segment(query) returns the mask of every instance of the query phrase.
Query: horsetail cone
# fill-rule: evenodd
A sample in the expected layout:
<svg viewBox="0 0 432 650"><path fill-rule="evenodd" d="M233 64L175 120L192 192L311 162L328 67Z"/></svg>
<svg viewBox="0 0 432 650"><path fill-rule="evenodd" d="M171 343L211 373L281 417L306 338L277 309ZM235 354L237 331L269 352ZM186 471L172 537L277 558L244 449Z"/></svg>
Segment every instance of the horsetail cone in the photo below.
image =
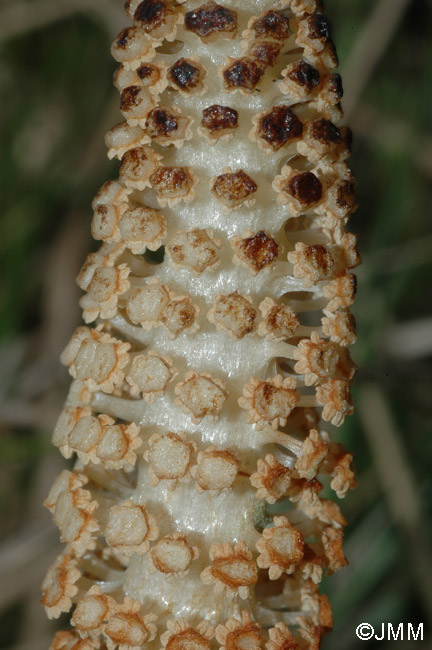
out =
<svg viewBox="0 0 432 650"><path fill-rule="evenodd" d="M50 618L71 611L71 630L57 633L50 649L168 650L316 649L332 622L330 605L319 589L320 579L347 564L342 548L344 519L336 502L319 497L324 484L340 499L355 485L351 455L330 439L329 424L339 426L353 410L349 387L355 370L347 348L355 341L355 322L349 311L355 295L355 276L350 272L360 261L353 235L345 232L346 221L355 208L353 175L345 163L350 151L350 130L341 126L341 78L334 70L338 63L328 23L317 0L226 0L223 5L211 1L127 0L125 10L133 24L119 33L110 50L119 64L113 81L121 94L120 107L124 120L105 135L110 157L120 160L119 178L104 185L93 200L92 235L102 243L98 252L89 255L78 277L85 325L78 328L61 356L74 378L67 402L53 433L53 442L66 458L77 457L73 471L64 470L54 483L45 502L59 528L65 551L55 559L44 581L42 601Z"/></svg>

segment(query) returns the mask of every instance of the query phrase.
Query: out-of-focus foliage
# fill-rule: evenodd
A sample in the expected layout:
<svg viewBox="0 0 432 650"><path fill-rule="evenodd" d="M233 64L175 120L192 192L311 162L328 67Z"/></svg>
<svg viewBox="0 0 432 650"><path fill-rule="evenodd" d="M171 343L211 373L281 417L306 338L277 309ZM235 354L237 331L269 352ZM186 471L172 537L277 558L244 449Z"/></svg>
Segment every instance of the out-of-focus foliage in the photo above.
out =
<svg viewBox="0 0 432 650"><path fill-rule="evenodd" d="M115 174L115 166L104 158L103 133L119 119L111 78L114 66L109 54L110 41L123 25L120 0L92 0L87 3L62 0L0 0L1 187L0 258L2 285L0 291L0 564L0 648L42 650L48 646L51 629L37 603L38 582L53 553L56 537L39 505L62 460L49 444L50 430L67 391L68 378L56 359L79 317L74 279L90 243L90 199L105 180ZM370 70L349 118L356 139L351 163L357 177L360 208L353 217L351 229L358 234L365 265L359 269L359 290L355 310L360 338L353 355L360 367L356 384L357 412L337 434L354 454L360 487L342 505L349 523L346 546L351 565L324 584L334 609L335 630L324 647L345 650L362 646L355 636L355 626L366 620L380 629L381 622L425 622L425 631L432 626L432 574L427 544L430 527L431 456L432 364L431 252L432 158L432 84L432 0L410 0L387 45ZM363 61L352 60L354 51L370 52L386 27L385 21L368 30L378 6L391 3L378 0L326 0L343 72L357 71L354 79L345 77L346 89L354 93ZM387 647L403 648L402 642L389 642Z"/></svg>

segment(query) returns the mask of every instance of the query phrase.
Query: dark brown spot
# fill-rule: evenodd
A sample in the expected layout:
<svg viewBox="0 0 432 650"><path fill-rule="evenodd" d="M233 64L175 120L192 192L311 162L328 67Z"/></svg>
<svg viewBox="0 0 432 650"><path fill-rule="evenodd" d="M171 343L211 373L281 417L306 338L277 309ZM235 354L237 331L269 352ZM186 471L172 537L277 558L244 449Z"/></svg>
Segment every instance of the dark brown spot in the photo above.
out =
<svg viewBox="0 0 432 650"><path fill-rule="evenodd" d="M184 58L181 58L169 68L167 75L170 81L181 89L184 90L189 90L194 88L199 84L201 73L199 68L190 61Z"/></svg>
<svg viewBox="0 0 432 650"><path fill-rule="evenodd" d="M311 172L302 172L292 177L289 181L286 188L289 193L301 203L304 205L310 205L319 201L322 197L322 186L320 180Z"/></svg>
<svg viewBox="0 0 432 650"><path fill-rule="evenodd" d="M186 29L195 33L202 38L206 38L214 34L223 33L234 34L237 28L237 13L226 8L214 2L210 1L200 7L196 10L187 12L185 16L185 25Z"/></svg>
<svg viewBox="0 0 432 650"><path fill-rule="evenodd" d="M187 191L191 184L191 179L186 169L182 167L159 167L150 177L150 182L153 188L158 194L167 195L181 191Z"/></svg>
<svg viewBox="0 0 432 650"><path fill-rule="evenodd" d="M154 74L155 67L156 66L147 64L143 64L137 71L139 78L143 80L146 79Z"/></svg>
<svg viewBox="0 0 432 650"><path fill-rule="evenodd" d="M336 204L342 209L350 209L354 208L355 204L355 187L354 183L346 180L341 182L337 190Z"/></svg>
<svg viewBox="0 0 432 650"><path fill-rule="evenodd" d="M138 176L142 168L142 164L148 163L149 159L145 149L141 147L137 147L126 151L122 158L120 170L120 174L126 170L129 176Z"/></svg>
<svg viewBox="0 0 432 650"><path fill-rule="evenodd" d="M327 42L331 41L331 27L329 22L323 15L319 14L312 14L308 20L308 34L310 38L314 39L318 39L322 41Z"/></svg>
<svg viewBox="0 0 432 650"><path fill-rule="evenodd" d="M290 79L299 85L306 88L308 92L311 92L315 87L319 85L320 81L320 75L318 71L313 66L303 61L296 65L288 75Z"/></svg>
<svg viewBox="0 0 432 650"><path fill-rule="evenodd" d="M288 18L274 11L268 11L256 20L252 25L252 29L254 30L256 37L262 38L266 38L270 37L282 41L286 40L290 35L289 22Z"/></svg>
<svg viewBox="0 0 432 650"><path fill-rule="evenodd" d="M264 42L256 44L252 47L249 53L252 56L258 61L261 66L268 67L272 67L276 64L278 55L279 55L282 46L278 43L270 42Z"/></svg>
<svg viewBox="0 0 432 650"><path fill-rule="evenodd" d="M126 112L130 110L133 106L138 106L140 102L139 100L140 86L129 86L122 91L121 95L120 106L120 110Z"/></svg>
<svg viewBox="0 0 432 650"><path fill-rule="evenodd" d="M331 121L321 118L313 122L311 126L311 132L312 138L324 144L340 144L341 140L341 135L339 130Z"/></svg>
<svg viewBox="0 0 432 650"><path fill-rule="evenodd" d="M328 82L328 88L331 93L334 97L335 101L339 101L343 96L343 88L341 75L337 73L330 75Z"/></svg>
<svg viewBox="0 0 432 650"><path fill-rule="evenodd" d="M172 113L163 108L154 108L149 114L146 121L146 126L148 134L153 138L170 135L172 132L177 130L179 125L178 117Z"/></svg>
<svg viewBox="0 0 432 650"><path fill-rule="evenodd" d="M161 0L143 0L138 6L134 15L134 23L138 25L147 32L151 32L160 27L163 26L166 20L167 16L175 13L168 5L168 3Z"/></svg>
<svg viewBox="0 0 432 650"><path fill-rule="evenodd" d="M159 68L155 65L149 64L142 64L137 70L137 74L141 81L146 85L150 85L154 83L159 80L160 76L160 72Z"/></svg>
<svg viewBox="0 0 432 650"><path fill-rule="evenodd" d="M215 181L212 188L216 195L223 200L230 202L235 202L239 200L244 200L257 191L257 185L242 169L234 173L228 173L218 176Z"/></svg>
<svg viewBox="0 0 432 650"><path fill-rule="evenodd" d="M322 273L326 274L331 269L333 265L333 261L327 250L325 246L317 244L306 247L303 252L306 258L315 268L319 268Z"/></svg>
<svg viewBox="0 0 432 650"><path fill-rule="evenodd" d="M238 124L238 115L237 111L229 107L218 105L213 105L203 110L203 117L201 123L202 127L212 132L214 131L229 130L237 128Z"/></svg>
<svg viewBox="0 0 432 650"><path fill-rule="evenodd" d="M124 49L127 47L129 39L129 32L134 28L130 27L127 27L120 32L116 40L116 43L117 47Z"/></svg>
<svg viewBox="0 0 432 650"><path fill-rule="evenodd" d="M248 91L252 91L257 85L261 79L264 73L263 69L253 57L243 57L235 61L227 68L224 70L223 75L227 88L242 88Z"/></svg>
<svg viewBox="0 0 432 650"><path fill-rule="evenodd" d="M275 106L259 120L258 136L270 144L275 152L289 141L302 135L303 127L302 123L292 110L285 106Z"/></svg>
<svg viewBox="0 0 432 650"><path fill-rule="evenodd" d="M334 44L330 39L326 44L326 49L325 51L331 62L332 66L332 67L336 67L339 65L339 61L335 45Z"/></svg>
<svg viewBox="0 0 432 650"><path fill-rule="evenodd" d="M239 244L244 255L254 268L254 269L258 271L274 261L277 257L278 253L278 245L274 239L266 235L264 231L260 231L253 236L245 239Z"/></svg>

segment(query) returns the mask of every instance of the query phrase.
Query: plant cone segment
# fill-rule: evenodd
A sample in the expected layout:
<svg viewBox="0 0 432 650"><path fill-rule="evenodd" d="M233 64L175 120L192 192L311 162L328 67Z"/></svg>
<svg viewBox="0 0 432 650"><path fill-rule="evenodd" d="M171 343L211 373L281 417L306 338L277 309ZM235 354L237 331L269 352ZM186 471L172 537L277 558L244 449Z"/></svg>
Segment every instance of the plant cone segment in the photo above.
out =
<svg viewBox="0 0 432 650"><path fill-rule="evenodd" d="M344 519L336 502L319 497L324 484L340 499L355 485L351 455L324 428L340 426L353 409L349 386L356 370L347 349L355 340L355 322L349 311L356 290L352 269L360 263L354 236L344 229L355 206L354 181L346 160L350 152L350 130L340 125L342 87L329 25L317 0L228 0L220 5L211 1L127 0L126 12L132 22L115 40L110 51L119 65L114 78L123 120L105 135L109 158L119 158L119 177L104 184L93 201L92 235L101 242L99 251L88 256L78 277L85 326L77 328L61 357L74 379L52 440L66 458L76 457L73 471L63 470L45 500L66 547L50 567L42 587L42 602L51 619L71 611L71 629L56 634L50 650L135 649L204 650L215 648L259 650L315 649L332 625L330 603L319 591L320 579L347 564L342 548Z"/></svg>

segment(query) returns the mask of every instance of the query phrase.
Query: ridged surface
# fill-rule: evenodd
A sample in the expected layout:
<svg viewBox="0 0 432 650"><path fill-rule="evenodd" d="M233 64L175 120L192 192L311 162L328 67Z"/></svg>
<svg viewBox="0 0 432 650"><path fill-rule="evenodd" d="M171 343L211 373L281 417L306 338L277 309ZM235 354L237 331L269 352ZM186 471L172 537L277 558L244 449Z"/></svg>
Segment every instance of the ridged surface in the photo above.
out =
<svg viewBox="0 0 432 650"><path fill-rule="evenodd" d="M341 497L355 484L350 455L323 430L326 421L339 426L352 411L349 387L355 369L346 347L355 341L355 324L349 312L355 294L355 279L350 270L360 262L353 236L344 230L348 216L355 208L353 178L345 162L350 150L350 130L338 126L342 91L329 26L316 1L206 3L148 0L126 3L134 27L122 31L111 49L120 66L113 81L121 93L121 110L125 120L106 135L109 156L121 159L119 179L105 184L93 201L92 234L103 245L88 257L78 278L86 327L79 327L61 357L75 379L52 438L66 458L78 454L74 471L61 473L45 501L67 546L49 570L41 597L50 618L73 609L71 631L57 634L52 649L175 647L283 648L316 648L331 623L331 609L318 587L323 572L332 573L346 563L342 548L344 519L336 503L319 498L323 483Z"/></svg>

